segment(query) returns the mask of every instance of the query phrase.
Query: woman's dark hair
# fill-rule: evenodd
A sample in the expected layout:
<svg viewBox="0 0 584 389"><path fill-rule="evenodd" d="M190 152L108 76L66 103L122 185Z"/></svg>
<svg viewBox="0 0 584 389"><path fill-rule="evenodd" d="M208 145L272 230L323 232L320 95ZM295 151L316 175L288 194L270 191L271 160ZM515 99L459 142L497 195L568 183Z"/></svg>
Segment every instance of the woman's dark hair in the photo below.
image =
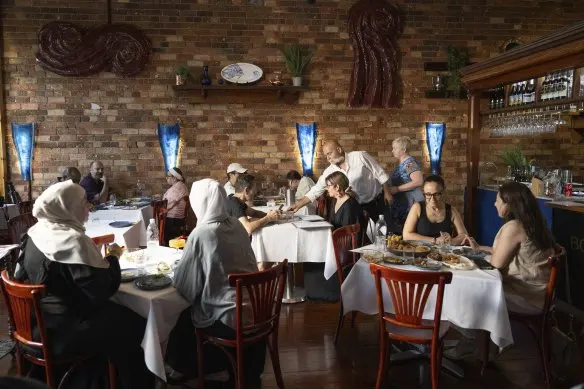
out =
<svg viewBox="0 0 584 389"><path fill-rule="evenodd" d="M286 178L288 180L300 180L302 177L299 172L295 170L292 170L287 173Z"/></svg>
<svg viewBox="0 0 584 389"><path fill-rule="evenodd" d="M338 185L340 190L341 190L346 193L349 187L349 181L346 175L339 171L337 171L327 176L325 182L329 183L333 185Z"/></svg>
<svg viewBox="0 0 584 389"><path fill-rule="evenodd" d="M428 176L424 179L423 184L424 185L427 183L435 183L441 186L443 190L444 188L445 190L445 182L443 178L441 176L437 175L431 175L429 176Z"/></svg>
<svg viewBox="0 0 584 389"><path fill-rule="evenodd" d="M549 230L537 203L537 200L531 191L526 185L516 182L508 182L500 186L499 191L499 195L501 199L508 207L506 214L504 216L504 221L516 220L522 225L528 237L535 245L539 250L546 250L552 248L555 242L553 236Z"/></svg>

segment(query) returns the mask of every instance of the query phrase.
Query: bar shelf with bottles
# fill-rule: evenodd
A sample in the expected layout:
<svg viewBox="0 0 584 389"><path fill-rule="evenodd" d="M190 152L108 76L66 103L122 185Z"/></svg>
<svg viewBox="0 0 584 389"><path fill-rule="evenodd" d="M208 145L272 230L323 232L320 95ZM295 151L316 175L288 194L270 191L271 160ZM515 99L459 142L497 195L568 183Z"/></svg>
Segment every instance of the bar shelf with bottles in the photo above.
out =
<svg viewBox="0 0 584 389"><path fill-rule="evenodd" d="M495 113L522 110L529 108L539 108L551 106L576 104L579 110L584 110L584 88L579 86L584 84L584 69L566 69L546 74L544 77L525 80L508 85L501 85L489 91L489 110L481 112L484 115ZM574 92L578 89L578 93Z"/></svg>

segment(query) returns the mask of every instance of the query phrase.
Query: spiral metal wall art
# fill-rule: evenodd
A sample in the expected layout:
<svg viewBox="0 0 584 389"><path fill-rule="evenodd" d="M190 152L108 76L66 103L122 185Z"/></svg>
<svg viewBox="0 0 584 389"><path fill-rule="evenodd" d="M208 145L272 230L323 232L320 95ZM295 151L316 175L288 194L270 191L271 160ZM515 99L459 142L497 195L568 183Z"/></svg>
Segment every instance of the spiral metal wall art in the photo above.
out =
<svg viewBox="0 0 584 389"><path fill-rule="evenodd" d="M398 82L398 62L399 49L397 45L397 40L402 28L399 9L393 4L385 0L359 0L349 9L348 24L348 31L352 41L354 55L348 102L349 107L366 106L376 108L393 107L399 105Z"/></svg>
<svg viewBox="0 0 584 389"><path fill-rule="evenodd" d="M133 26L125 24L108 24L85 30L71 23L65 22L52 22L47 24L38 33L39 49L36 55L37 61L44 69L63 76L70 76L75 77L92 75L104 71L108 71L122 77L129 77L138 74L147 65L151 50L151 42L141 30Z"/></svg>

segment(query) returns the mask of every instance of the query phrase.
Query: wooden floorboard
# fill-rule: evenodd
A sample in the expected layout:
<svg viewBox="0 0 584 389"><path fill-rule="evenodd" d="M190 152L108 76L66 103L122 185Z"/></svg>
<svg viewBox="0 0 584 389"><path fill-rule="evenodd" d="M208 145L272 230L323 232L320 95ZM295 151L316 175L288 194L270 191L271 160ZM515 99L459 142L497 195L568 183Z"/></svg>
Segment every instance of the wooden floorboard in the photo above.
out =
<svg viewBox="0 0 584 389"><path fill-rule="evenodd" d="M299 304L283 306L280 324L280 358L286 389L349 389L374 387L378 360L378 346L376 317L358 315L356 326L352 329L347 322L336 347L332 345L338 309L338 304L307 302ZM530 335L518 328L514 328L515 345L501 354L497 359L493 367L488 368L484 376L480 376L478 360L466 360L461 362L466 374L465 379L458 379L444 372L441 377L442 388L455 389L483 389L527 388L534 389L545 388L535 345ZM407 364L391 366L386 382L386 388L418 389L419 363L412 362ZM264 389L277 388L271 363L268 357L262 383ZM0 360L0 375L10 375L15 374L13 359L9 356ZM0 338L6 338L6 310L0 301ZM568 388L569 384L558 384L556 388ZM427 381L421 388L430 388ZM457 333L453 332L448 337L457 337Z"/></svg>

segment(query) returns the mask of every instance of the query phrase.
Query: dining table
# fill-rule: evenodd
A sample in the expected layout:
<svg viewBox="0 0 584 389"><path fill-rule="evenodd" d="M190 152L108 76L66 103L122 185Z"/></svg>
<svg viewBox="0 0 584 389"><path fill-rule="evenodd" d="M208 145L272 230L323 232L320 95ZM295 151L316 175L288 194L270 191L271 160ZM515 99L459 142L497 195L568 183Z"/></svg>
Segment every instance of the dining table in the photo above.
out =
<svg viewBox="0 0 584 389"><path fill-rule="evenodd" d="M303 288L296 288L294 284L294 266L299 263L310 262L335 262L335 257L332 238L332 225L317 215L300 215L289 219L279 220L272 222L253 232L251 245L258 262L280 262L286 258L291 266L289 273L283 302L288 303L302 302L307 298Z"/></svg>
<svg viewBox="0 0 584 389"><path fill-rule="evenodd" d="M104 206L90 213L86 227L88 231L87 236L94 237L90 234L98 233L102 235L109 234L114 234L116 237L116 243L121 244L127 247L145 247L147 243L146 230L150 220L153 216L153 211L151 205L140 206L142 207L118 206ZM122 227L113 227L109 225L115 222L125 222L134 223L135 229L130 226Z"/></svg>
<svg viewBox="0 0 584 389"><path fill-rule="evenodd" d="M113 301L132 310L147 320L146 327L141 345L143 349L146 366L159 379L166 382L166 375L164 365L164 357L169 336L181 313L190 306L189 302L181 296L172 285L159 290L141 290L133 282L123 283L111 299ZM143 262L138 263L124 259L129 257L123 255L120 259L120 269L142 268L145 273L154 274L158 272L157 267L160 262L164 262L172 269L176 261L182 257L182 250L160 246L133 252L133 256L141 255Z"/></svg>
<svg viewBox="0 0 584 389"><path fill-rule="evenodd" d="M493 343L502 349L513 344L513 339L509 317L506 305L501 274L497 269L489 270L484 270L477 267L471 270L459 270L443 267L442 271L450 271L453 275L452 282L445 287L442 310L441 319L462 328L476 330L482 330L488 332ZM360 258L345 279L341 287L343 305L345 312L356 311L369 315L378 314L377 298L374 279L368 262ZM433 320L436 301L436 294L437 288L433 288L423 313L423 319ZM386 312L394 313L394 307L386 284L382 283L384 306ZM382 261L381 265L412 271L429 271L410 265L394 265ZM446 361L448 369L458 375L462 375L460 369ZM375 249L375 245L368 245L353 251L358 252Z"/></svg>

